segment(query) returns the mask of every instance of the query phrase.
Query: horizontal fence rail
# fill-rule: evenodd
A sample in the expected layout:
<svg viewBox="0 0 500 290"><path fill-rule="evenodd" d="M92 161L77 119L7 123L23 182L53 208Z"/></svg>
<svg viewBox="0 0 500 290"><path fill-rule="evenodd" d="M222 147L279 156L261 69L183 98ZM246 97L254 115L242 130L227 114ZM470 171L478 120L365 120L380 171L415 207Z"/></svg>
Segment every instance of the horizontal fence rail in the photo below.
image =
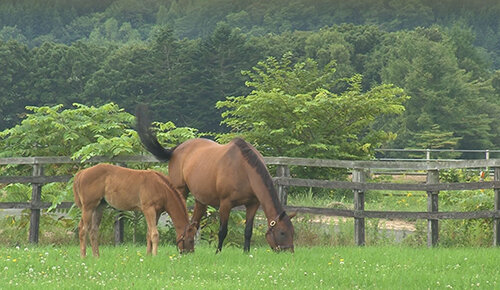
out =
<svg viewBox="0 0 500 290"><path fill-rule="evenodd" d="M375 155L378 160L422 160L443 159L443 157L458 156L462 159L489 159L494 155L497 159L500 154L500 150L494 149L464 149L460 150L450 149L415 149L407 148L405 149L375 149Z"/></svg>
<svg viewBox="0 0 500 290"><path fill-rule="evenodd" d="M456 160L384 161L371 161L330 160L303 158L274 157L263 157L267 165L276 165L276 175L273 179L280 199L287 211L291 211L321 215L354 218L355 224L355 242L359 245L365 245L365 233L364 218L400 219L424 219L428 221L428 235L427 246L433 246L438 243L438 221L444 219L493 219L494 243L497 247L500 243L500 200L499 196L500 184L500 159ZM68 182L72 179L73 175L43 176L43 166L50 164L74 164L107 162L119 164L132 163L160 163L155 157L148 155L141 156L105 157L101 156L92 158L84 161L72 159L68 157L30 157L0 158L0 165L31 165L34 173L30 176L0 176L0 183L4 184L13 183L31 183L33 188L31 202L6 202L0 203L0 209L31 209L30 232L29 242L38 243L40 210L52 207L51 203L40 201L43 184L54 182ZM287 188L293 186L352 190L354 194L354 210L311 207L292 206L286 205L287 197ZM428 207L426 212L380 211L364 211L364 204L365 192L373 190L416 191L427 192ZM477 190L479 189L493 189L495 193L494 210L490 211L458 212L438 212L438 195L440 191L467 190ZM290 177L290 169L294 166L339 168L352 170L352 181L337 181L294 178ZM493 171L493 181L488 181L461 183L439 183L439 171L449 169L487 169ZM427 177L426 183L407 183L367 182L370 172L383 169L403 171L422 171ZM116 242L121 242L123 238L123 224L117 220L115 231ZM69 208L73 206L73 202L62 202L55 208Z"/></svg>

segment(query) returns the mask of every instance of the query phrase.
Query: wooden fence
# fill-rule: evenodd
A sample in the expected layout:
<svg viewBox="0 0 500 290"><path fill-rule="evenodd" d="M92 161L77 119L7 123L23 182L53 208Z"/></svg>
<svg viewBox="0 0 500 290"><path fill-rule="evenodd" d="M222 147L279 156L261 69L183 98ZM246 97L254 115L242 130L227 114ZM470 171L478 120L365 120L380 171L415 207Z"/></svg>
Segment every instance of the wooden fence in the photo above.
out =
<svg viewBox="0 0 500 290"><path fill-rule="evenodd" d="M441 219L493 219L493 246L500 246L500 159L475 160L437 161L422 161L418 162L402 161L354 161L277 157L265 157L267 165L276 165L276 175L273 179L277 188L279 196L287 211L354 218L355 238L356 245L365 245L365 218L401 219L426 219L428 223L428 234L427 245L431 247L437 244L439 235L438 226ZM40 210L49 208L52 204L41 202L41 192L43 184L51 182L68 182L72 176L44 176L42 167L47 164L80 163L67 157L26 157L24 158L0 158L0 165L15 164L31 165L33 169L33 176L0 176L0 183L32 183L32 198L30 202L14 203L0 203L0 209L13 208L27 208L31 209L29 240L32 244L38 242ZM286 206L287 190L290 186L327 188L332 189L349 189L353 191L354 197L354 210L326 208L291 206ZM368 190L413 191L422 191L427 193L427 212L382 211L366 211L364 206L365 194ZM438 208L439 202L438 197L440 191L460 190L476 190L478 189L493 189L495 194L494 201L494 210L490 211L456 212L439 212ZM352 181L337 181L294 178L290 177L290 166L345 168L352 170ZM475 168L486 169L493 172L493 181L488 181L464 183L439 183L439 170L452 169ZM367 182L369 172L376 170L396 170L421 171L426 172L427 178L425 183L385 183ZM115 158L98 157L85 161L89 163L108 162L122 164L132 162L151 163L159 161L151 156L132 156ZM123 225L117 220L115 227L115 240L119 242L123 241ZM63 202L56 207L61 208L68 208L72 206L73 202Z"/></svg>

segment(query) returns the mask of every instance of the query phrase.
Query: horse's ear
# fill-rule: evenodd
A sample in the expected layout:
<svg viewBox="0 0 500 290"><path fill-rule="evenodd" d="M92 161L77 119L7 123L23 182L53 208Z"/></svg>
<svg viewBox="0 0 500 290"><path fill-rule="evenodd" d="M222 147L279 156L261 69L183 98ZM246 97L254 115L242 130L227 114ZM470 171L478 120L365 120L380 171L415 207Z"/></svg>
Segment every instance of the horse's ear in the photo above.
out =
<svg viewBox="0 0 500 290"><path fill-rule="evenodd" d="M291 219L296 216L296 214L298 213L294 212L290 214L289 217Z"/></svg>

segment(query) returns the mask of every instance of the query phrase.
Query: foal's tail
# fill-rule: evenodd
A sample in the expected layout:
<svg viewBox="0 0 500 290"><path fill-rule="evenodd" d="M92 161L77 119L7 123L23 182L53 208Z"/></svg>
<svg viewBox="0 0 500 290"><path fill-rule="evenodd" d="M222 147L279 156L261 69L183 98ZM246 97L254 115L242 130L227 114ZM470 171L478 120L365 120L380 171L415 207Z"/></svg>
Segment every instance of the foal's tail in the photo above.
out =
<svg viewBox="0 0 500 290"><path fill-rule="evenodd" d="M166 161L170 160L172 156L173 150L165 148L160 144L155 133L151 130L151 122L149 119L147 106L143 104L139 104L136 109L136 129L138 133L142 143L146 149L161 161Z"/></svg>

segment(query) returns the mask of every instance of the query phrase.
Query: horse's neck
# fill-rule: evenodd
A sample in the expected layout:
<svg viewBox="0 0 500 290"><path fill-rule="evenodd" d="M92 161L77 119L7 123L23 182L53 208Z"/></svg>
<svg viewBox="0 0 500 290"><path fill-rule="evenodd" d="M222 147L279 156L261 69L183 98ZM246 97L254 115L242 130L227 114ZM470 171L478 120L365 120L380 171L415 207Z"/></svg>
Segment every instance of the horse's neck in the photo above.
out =
<svg viewBox="0 0 500 290"><path fill-rule="evenodd" d="M171 218L175 229L177 234L179 235L183 233L187 224L189 223L189 219L187 213L186 206L179 199L181 198L178 196L173 196L173 194L167 198L168 201L165 208L167 212Z"/></svg>
<svg viewBox="0 0 500 290"><path fill-rule="evenodd" d="M283 208L279 200L276 192L274 189L274 185L270 184L268 189L266 185L264 178L259 175L260 174L255 173L256 176L253 178L259 178L258 182L253 183L252 186L253 191L260 203L268 221L274 220L277 216L283 212Z"/></svg>
<svg viewBox="0 0 500 290"><path fill-rule="evenodd" d="M271 202L266 202L260 201L261 205L264 212L267 220L268 220L268 223L273 220L275 220L277 216L283 212L283 206L282 208L281 204L277 205L275 205Z"/></svg>

